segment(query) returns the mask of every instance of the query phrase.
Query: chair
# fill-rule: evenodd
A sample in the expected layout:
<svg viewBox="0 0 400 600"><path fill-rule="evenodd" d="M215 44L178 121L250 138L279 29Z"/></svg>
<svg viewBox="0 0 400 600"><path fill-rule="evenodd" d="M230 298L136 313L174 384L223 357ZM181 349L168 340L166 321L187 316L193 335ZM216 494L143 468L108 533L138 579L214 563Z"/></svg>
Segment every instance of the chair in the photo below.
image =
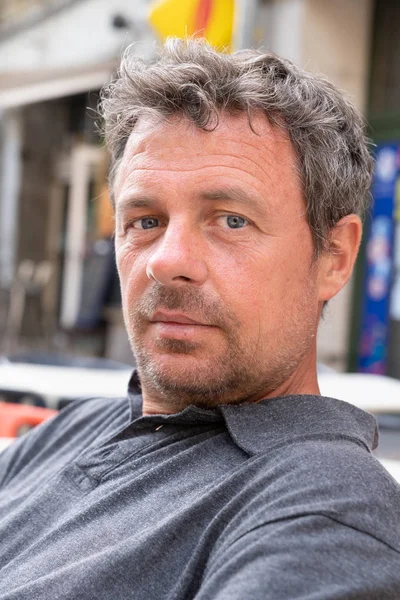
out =
<svg viewBox="0 0 400 600"><path fill-rule="evenodd" d="M17 437L49 418L58 413L57 410L33 406L0 402L0 437Z"/></svg>

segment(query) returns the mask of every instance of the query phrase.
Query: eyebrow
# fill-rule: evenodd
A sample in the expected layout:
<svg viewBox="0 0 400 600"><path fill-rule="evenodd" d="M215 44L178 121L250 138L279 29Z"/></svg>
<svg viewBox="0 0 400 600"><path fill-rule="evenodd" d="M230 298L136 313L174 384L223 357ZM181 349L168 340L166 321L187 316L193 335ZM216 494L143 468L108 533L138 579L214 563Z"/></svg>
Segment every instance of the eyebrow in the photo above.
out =
<svg viewBox="0 0 400 600"><path fill-rule="evenodd" d="M262 199L258 196L247 192L237 186L225 186L221 187L199 191L198 199L205 201L216 201L220 200L236 202L257 209ZM150 208L157 204L158 200L149 196L139 195L132 195L121 199L120 201L116 203L116 209L119 213L137 208Z"/></svg>
<svg viewBox="0 0 400 600"><path fill-rule="evenodd" d="M136 208L146 208L154 206L156 202L155 198L148 197L139 195L141 196L128 196L117 202L116 203L116 211L122 212Z"/></svg>
<svg viewBox="0 0 400 600"><path fill-rule="evenodd" d="M244 191L242 188L235 186L224 186L224 187L207 190L200 192L199 197L205 200L224 200L238 202L242 204L254 207L259 203L261 199L257 196Z"/></svg>

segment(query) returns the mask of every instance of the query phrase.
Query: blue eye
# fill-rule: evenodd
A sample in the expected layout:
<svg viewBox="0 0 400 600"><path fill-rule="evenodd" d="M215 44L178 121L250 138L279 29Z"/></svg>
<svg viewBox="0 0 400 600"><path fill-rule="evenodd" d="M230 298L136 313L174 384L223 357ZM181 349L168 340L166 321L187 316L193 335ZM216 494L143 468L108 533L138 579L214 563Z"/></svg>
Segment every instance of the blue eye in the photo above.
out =
<svg viewBox="0 0 400 600"><path fill-rule="evenodd" d="M229 228L234 229L242 228L247 224L247 220L244 218L240 216L236 215L230 215L226 217L226 221Z"/></svg>
<svg viewBox="0 0 400 600"><path fill-rule="evenodd" d="M154 228L159 226L159 220L153 217L145 217L135 222L135 227L141 229L145 230Z"/></svg>

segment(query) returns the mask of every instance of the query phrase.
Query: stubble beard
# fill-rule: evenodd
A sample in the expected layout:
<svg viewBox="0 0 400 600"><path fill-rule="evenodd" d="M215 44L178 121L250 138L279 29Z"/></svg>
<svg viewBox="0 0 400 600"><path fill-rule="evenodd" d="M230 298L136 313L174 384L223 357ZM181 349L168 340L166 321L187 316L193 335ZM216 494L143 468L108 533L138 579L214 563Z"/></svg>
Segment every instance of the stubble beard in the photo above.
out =
<svg viewBox="0 0 400 600"><path fill-rule="evenodd" d="M259 345L266 344L271 340L260 340L256 346L247 348L240 336L240 325L226 307L222 306L220 302L206 299L190 287L177 290L166 289L155 284L125 317L132 348L136 358L139 377L143 387L149 395L154 394L172 407L179 409L190 404L206 408L228 403L242 403L250 400L261 399L279 387L291 374L308 353L314 335L304 335L305 321L294 318L292 331L287 334L295 336L298 345L293 353L292 344L282 343L265 362L265 348ZM147 349L142 340L152 314L158 309L179 310L193 314L221 330L226 350L205 359L199 358L196 365L186 366L184 359L174 372L163 367L157 356ZM188 341L171 339L159 339L156 343L158 350L171 354L192 355L199 349L197 344ZM312 317L306 326L310 332Z"/></svg>
<svg viewBox="0 0 400 600"><path fill-rule="evenodd" d="M132 348L136 358L138 372L142 387L150 393L155 393L171 406L193 405L205 407L214 406L234 396L239 383L247 385L247 371L240 366L240 346L238 338L239 324L227 308L219 301L207 299L197 290L193 290L189 287L172 290L155 284L125 318ZM159 309L176 310L195 315L200 320L220 330L226 350L217 356L195 359L188 358L192 365L187 366L183 359L173 372L163 367L157 355L147 349L142 340L152 314ZM158 352L170 354L194 356L196 352L202 354L199 344L191 341L172 339L158 339L155 344Z"/></svg>

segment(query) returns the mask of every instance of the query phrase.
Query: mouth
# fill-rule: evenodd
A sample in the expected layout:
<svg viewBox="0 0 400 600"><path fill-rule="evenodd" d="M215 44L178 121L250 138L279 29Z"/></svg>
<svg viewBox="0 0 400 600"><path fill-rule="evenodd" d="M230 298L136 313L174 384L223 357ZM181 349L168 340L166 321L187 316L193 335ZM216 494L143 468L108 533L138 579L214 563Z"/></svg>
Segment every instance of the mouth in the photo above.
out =
<svg viewBox="0 0 400 600"><path fill-rule="evenodd" d="M208 335L208 332L215 330L215 326L209 324L201 319L180 312L159 310L152 315L150 321L150 326L156 339L161 340L178 340L193 343L202 339L204 335Z"/></svg>
<svg viewBox="0 0 400 600"><path fill-rule="evenodd" d="M155 323L162 323L168 325L197 326L210 326L210 325L202 321L189 316L182 313L170 311L157 311L151 316L150 322Z"/></svg>

